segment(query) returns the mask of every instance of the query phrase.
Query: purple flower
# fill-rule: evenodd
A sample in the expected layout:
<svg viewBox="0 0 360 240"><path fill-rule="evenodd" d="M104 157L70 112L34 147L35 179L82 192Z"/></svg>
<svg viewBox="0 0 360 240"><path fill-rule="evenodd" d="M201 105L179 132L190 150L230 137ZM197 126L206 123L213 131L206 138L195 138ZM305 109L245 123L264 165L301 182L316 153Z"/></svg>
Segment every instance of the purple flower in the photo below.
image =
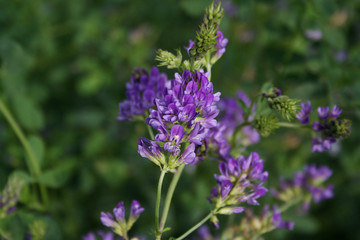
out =
<svg viewBox="0 0 360 240"><path fill-rule="evenodd" d="M265 205L259 215L256 215L249 209L246 210L246 216L242 218L240 229L241 229L241 235L246 236L256 236L260 233L264 233L269 231L270 228L272 230L278 228L285 228L289 230L292 230L294 226L294 222L288 222L283 220L281 213L276 205L275 205L270 209L269 205Z"/></svg>
<svg viewBox="0 0 360 240"><path fill-rule="evenodd" d="M318 29L310 29L305 31L305 35L308 39L312 40L317 41L321 40L323 36L322 31Z"/></svg>
<svg viewBox="0 0 360 240"><path fill-rule="evenodd" d="M235 17L238 11L238 9L236 5L230 0L227 0L223 1L223 7L226 13L231 17Z"/></svg>
<svg viewBox="0 0 360 240"><path fill-rule="evenodd" d="M319 107L318 112L319 122L313 122L312 127L318 134L313 139L313 145L312 152L321 152L325 150L330 150L337 139L348 136L350 135L351 123L349 120L343 119L338 119L343 111L335 105L330 112L328 107Z"/></svg>
<svg viewBox="0 0 360 240"><path fill-rule="evenodd" d="M98 231L98 235L103 239L101 240L115 240L114 234L111 232ZM116 238L116 240L125 240L122 238Z"/></svg>
<svg viewBox="0 0 360 240"><path fill-rule="evenodd" d="M180 151L179 145L183 138L184 134L184 128L180 125L174 125L173 127L172 125L169 141L164 144L164 149L168 151L168 152L177 153Z"/></svg>
<svg viewBox="0 0 360 240"><path fill-rule="evenodd" d="M239 91L237 95L238 99L224 99L219 103L219 107L222 113L219 121L217 126L210 131L211 136L210 145L221 157L225 159L229 156L230 150L230 145L232 141L236 138L235 143L243 150L248 146L256 143L260 140L260 136L254 128L250 126L243 127L240 132L234 133L237 127L246 121L251 121L256 108L246 110L251 111L251 113L248 119L244 119L245 111L243 107L249 108L251 104L250 99L246 96L244 92ZM241 106L239 105L238 100L242 102Z"/></svg>
<svg viewBox="0 0 360 240"><path fill-rule="evenodd" d="M310 204L309 200L313 199L316 204L322 201L333 197L333 185L324 186L324 182L327 181L332 174L332 172L329 168L325 166L317 167L314 165L305 165L303 172L297 172L292 180L286 182L282 181L281 187L281 191L275 191L275 196L286 202L291 201L293 197L295 198L300 196L294 195L294 194L298 194L301 196L308 194L310 198L305 197L304 206L308 209ZM292 192L293 194L291 194L288 193Z"/></svg>
<svg viewBox="0 0 360 240"><path fill-rule="evenodd" d="M340 117L341 113L342 113L342 109L338 108L335 104L332 109L330 114L331 118L335 118L335 119Z"/></svg>
<svg viewBox="0 0 360 240"><path fill-rule="evenodd" d="M216 46L215 46L217 50L216 55L218 58L222 56L225 53L226 49L225 49L228 43L228 39L226 38L224 38L223 34L219 29L217 32L217 41Z"/></svg>
<svg viewBox="0 0 360 240"><path fill-rule="evenodd" d="M114 218L111 213L107 213L101 212L101 214L100 219L103 224L104 225L111 228L115 227L117 224L114 220Z"/></svg>
<svg viewBox="0 0 360 240"><path fill-rule="evenodd" d="M189 41L189 45L183 48L187 49L186 50L188 54L189 55L190 55L189 51L194 47L194 41L190 40Z"/></svg>
<svg viewBox="0 0 360 240"><path fill-rule="evenodd" d="M194 239L198 240L211 240L213 238L208 227L209 226L204 225L200 227L197 232L198 232L199 237Z"/></svg>
<svg viewBox="0 0 360 240"><path fill-rule="evenodd" d="M83 236L83 238L81 239L86 240L96 240L96 238L94 234L95 233L88 233L87 235Z"/></svg>
<svg viewBox="0 0 360 240"><path fill-rule="evenodd" d="M160 147L155 141L151 141L146 138L143 137L138 140L138 152L142 157L147 158L153 162L157 165L160 166L160 165L165 163L165 156L164 156Z"/></svg>
<svg viewBox="0 0 360 240"><path fill-rule="evenodd" d="M120 201L117 205L113 210L113 216L111 213L107 212L101 212L100 217L101 222L107 227L111 228L111 230L120 236L127 236L127 232L132 226L136 221L140 215L144 210L141 206L138 201L134 200L132 202L130 214L128 221L125 220L125 210L124 203ZM103 239L111 239L109 234L109 238L104 235L98 234L102 235Z"/></svg>
<svg viewBox="0 0 360 240"><path fill-rule="evenodd" d="M116 221L120 222L124 221L125 217L125 209L124 204L123 202L119 202L117 206L113 210L114 215L116 219Z"/></svg>
<svg viewBox="0 0 360 240"><path fill-rule="evenodd" d="M150 110L150 115L146 119L146 123L156 130L155 140L162 146L164 150L170 153L167 163L161 163L169 169L175 168L181 164L192 164L198 161L193 159L197 151L199 152L200 147L209 136L209 129L213 128L218 124L215 119L219 112L216 104L220 99L220 93L213 93L213 85L208 79L206 73L196 71L192 74L189 70L185 70L181 75L176 72L175 78L171 81L163 98L156 98L154 108ZM192 143L186 149L182 147L188 143ZM185 149L183 153L180 150Z"/></svg>
<svg viewBox="0 0 360 240"><path fill-rule="evenodd" d="M221 181L221 197L223 200L227 197L231 190L232 190L233 186L232 182L229 180L225 180Z"/></svg>
<svg viewBox="0 0 360 240"><path fill-rule="evenodd" d="M119 110L118 120L124 121L125 120L133 120L137 117L144 117L146 112L154 105L155 98L162 99L167 91L167 87L166 87L168 83L167 76L159 71L155 66L151 70L150 74L144 69L139 68L134 70L129 82L126 85L126 93L127 99L119 104Z"/></svg>
<svg viewBox="0 0 360 240"><path fill-rule="evenodd" d="M337 62L341 62L340 63L345 61L348 57L348 52L344 50L343 51L339 51L334 54L334 58Z"/></svg>
<svg viewBox="0 0 360 240"><path fill-rule="evenodd" d="M299 119L302 125L303 124L308 124L310 120L310 116L312 112L311 103L309 100L307 103L301 103L301 106L302 108L300 112L298 112L297 117L297 119Z"/></svg>
<svg viewBox="0 0 360 240"><path fill-rule="evenodd" d="M234 206L245 202L251 205L258 205L257 199L265 195L268 190L261 185L267 180L268 173L263 170L263 162L257 153L253 152L247 157L241 156L236 159L232 158L227 159L227 162L220 162L219 165L220 174L214 176L217 181L217 186L212 190L211 195L208 199L212 204L213 202L218 210L218 214L240 213L246 209L242 206Z"/></svg>
<svg viewBox="0 0 360 240"><path fill-rule="evenodd" d="M316 110L318 111L318 115L320 119L325 120L329 117L329 107L320 107Z"/></svg>
<svg viewBox="0 0 360 240"><path fill-rule="evenodd" d="M191 143L184 151L180 157L178 161L178 162L188 164L194 163L192 162L194 161L196 156L195 151L195 144L193 143Z"/></svg>
<svg viewBox="0 0 360 240"><path fill-rule="evenodd" d="M111 232L98 231L97 234L98 234L97 236L101 238L96 238L96 236L95 234L91 232L84 236L83 237L82 239L85 240L94 240L98 239L107 240L124 240L124 238L120 237L115 237L113 233Z"/></svg>
<svg viewBox="0 0 360 240"><path fill-rule="evenodd" d="M133 200L131 206L131 208L130 217L134 218L138 218L140 215L144 210L144 208L142 208L140 204L137 200Z"/></svg>
<svg viewBox="0 0 360 240"><path fill-rule="evenodd" d="M277 228L285 228L289 230L292 230L294 226L294 222L287 222L282 219L281 213L278 208L276 204L275 206L274 204L272 214L272 219L273 225Z"/></svg>

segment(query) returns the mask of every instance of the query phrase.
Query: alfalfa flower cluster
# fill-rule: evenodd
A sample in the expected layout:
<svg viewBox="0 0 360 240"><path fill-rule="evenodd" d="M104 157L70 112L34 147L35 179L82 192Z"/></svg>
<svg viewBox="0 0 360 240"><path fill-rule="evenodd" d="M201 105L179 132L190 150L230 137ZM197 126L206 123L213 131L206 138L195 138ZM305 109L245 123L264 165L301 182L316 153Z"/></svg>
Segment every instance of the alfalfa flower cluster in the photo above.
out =
<svg viewBox="0 0 360 240"><path fill-rule="evenodd" d="M256 99L251 99L240 89L236 98L225 97L217 90L217 86L211 81L211 70L215 63L225 54L228 40L219 28L223 15L223 10L220 3L213 3L207 8L202 22L199 26L194 39L189 41L183 52L179 50L175 53L159 49L156 59L160 65L175 70L174 76L168 76L156 67L146 70L141 68L135 69L126 87L126 99L119 104L118 121L142 121L148 126L149 136L139 137L137 144L137 149L140 156L151 161L158 167L160 174L157 190L157 197L153 232L155 239L162 239L168 229L166 223L172 200L176 195L176 186L185 167L207 161L218 162L219 173L208 173L214 176L214 187L209 190L208 198L210 209L209 213L181 236L170 238L180 240L192 235L196 239L220 239L222 235L229 239L257 239L264 234L279 228L293 229L297 226L289 219L284 220L281 214L290 207L298 204L303 211L309 210L311 203L319 203L333 196L333 185L327 183L333 172L326 166L307 165L290 180L280 179L278 189L268 189L266 183L271 174L265 167L266 157L253 151L249 152L248 147L257 143L280 128L307 129L312 136L312 152L329 151L334 143L350 135L351 121L339 117L343 111L337 106L317 108L317 120L313 120L311 101L305 102L286 95L278 88L268 87L258 94ZM153 214L145 209L134 199L126 219L125 204L120 201L111 212L101 212L100 220L109 232L100 231L97 235L90 233L82 238L87 240L102 239L144 239L129 231L141 214ZM236 224L238 231L230 231L231 225L223 231L228 234L212 236L203 226L209 220L217 229L222 224L219 215L242 214L242 220ZM6 189L0 198L0 207L4 208L4 215L13 209L9 206L14 200ZM164 178L166 174L172 175L172 180L163 203L161 203ZM272 200L268 203L260 204L265 195L271 196ZM200 228L199 236L193 232Z"/></svg>

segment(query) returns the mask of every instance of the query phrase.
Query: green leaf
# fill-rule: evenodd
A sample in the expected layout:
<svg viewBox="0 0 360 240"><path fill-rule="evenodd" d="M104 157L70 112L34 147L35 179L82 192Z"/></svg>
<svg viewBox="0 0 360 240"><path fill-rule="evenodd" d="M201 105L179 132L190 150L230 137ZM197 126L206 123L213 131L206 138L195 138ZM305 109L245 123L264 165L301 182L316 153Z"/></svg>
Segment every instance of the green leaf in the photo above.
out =
<svg viewBox="0 0 360 240"><path fill-rule="evenodd" d="M44 150L45 148L44 143L40 137L33 135L29 137L28 140L36 156L36 158L38 162L40 169L43 163L44 154Z"/></svg>
<svg viewBox="0 0 360 240"><path fill-rule="evenodd" d="M329 28L331 27L326 27L324 30L324 39L328 42L330 46L336 48L337 50L341 50L345 48L346 42L346 40L344 35L339 29Z"/></svg>
<svg viewBox="0 0 360 240"><path fill-rule="evenodd" d="M39 130L44 124L44 118L42 113L38 107L36 105L33 100L24 94L18 94L14 96L13 97L13 104L15 115L19 122L21 126L25 127L27 130L34 131Z"/></svg>
<svg viewBox="0 0 360 240"><path fill-rule="evenodd" d="M12 172L9 178L17 178L17 179L22 181L24 185L26 185L32 182L33 180L29 174L24 171L20 170L14 170L16 171Z"/></svg>
<svg viewBox="0 0 360 240"><path fill-rule="evenodd" d="M181 2L181 6L184 10L187 13L192 16L199 16L203 15L204 9L209 5L209 1L207 0L199 0L195 1L191 0L184 0L182 1Z"/></svg>
<svg viewBox="0 0 360 240"><path fill-rule="evenodd" d="M38 181L44 185L49 187L56 188L63 186L70 176L72 172L76 166L76 162L75 159L70 159L51 169L43 172L41 176L39 177Z"/></svg>
<svg viewBox="0 0 360 240"><path fill-rule="evenodd" d="M23 240L25 235L25 227L21 219L17 213L10 215L4 219L1 219L0 224L0 235L1 239L12 240Z"/></svg>

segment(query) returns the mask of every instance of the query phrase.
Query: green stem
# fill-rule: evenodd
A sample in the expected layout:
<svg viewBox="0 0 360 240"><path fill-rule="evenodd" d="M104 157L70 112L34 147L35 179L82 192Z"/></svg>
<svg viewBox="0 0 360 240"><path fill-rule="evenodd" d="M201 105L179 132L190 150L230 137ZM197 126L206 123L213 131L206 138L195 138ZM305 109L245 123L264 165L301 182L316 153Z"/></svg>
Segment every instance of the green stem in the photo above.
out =
<svg viewBox="0 0 360 240"><path fill-rule="evenodd" d="M237 134L238 134L240 130L244 127L252 124L252 122L247 122L247 121L243 123L236 127L236 129L234 131L231 143L232 147L235 147L236 145Z"/></svg>
<svg viewBox="0 0 360 240"><path fill-rule="evenodd" d="M162 170L160 176L158 184L157 193L156 207L155 214L156 230L160 229L159 228L159 214L160 210L161 194L162 187L164 178L166 171Z"/></svg>
<svg viewBox="0 0 360 240"><path fill-rule="evenodd" d="M41 170L39 166L37 161L36 156L32 148L24 134L9 110L1 98L0 99L0 110L3 114L7 120L20 141L24 148L28 156L29 161L26 161L29 170L32 175L36 178L38 178L41 174ZM48 203L48 197L46 189L41 183L39 183L40 189L40 193L42 197L43 202L47 207Z"/></svg>
<svg viewBox="0 0 360 240"><path fill-rule="evenodd" d="M174 192L181 175L185 167L185 165L181 165L178 169L176 173L174 175L171 182L166 196L165 203L163 210L161 219L160 224L158 229L159 233L160 231L159 238L156 239L161 239L161 233L163 230L165 226L169 210Z"/></svg>
<svg viewBox="0 0 360 240"><path fill-rule="evenodd" d="M210 212L209 214L195 225L187 231L184 234L174 240L181 240L188 236L190 234L202 225L207 221L213 216L213 212Z"/></svg>
<svg viewBox="0 0 360 240"><path fill-rule="evenodd" d="M149 136L151 137L151 141L152 140L156 139L154 138L154 134L152 129L150 125L146 124L149 134Z"/></svg>
<svg viewBox="0 0 360 240"><path fill-rule="evenodd" d="M303 199L302 195L301 197L299 197L295 199L294 200L287 203L283 205L279 208L279 210L281 213L286 211L291 207L298 204L299 203L303 200Z"/></svg>
<svg viewBox="0 0 360 240"><path fill-rule="evenodd" d="M307 128L310 126L308 125L296 124L292 123L282 122L278 122L277 125L281 127L292 128Z"/></svg>
<svg viewBox="0 0 360 240"><path fill-rule="evenodd" d="M211 66L212 68L211 62L211 58L210 51L208 51L206 55L206 66L207 70L209 73L209 75L208 80L211 81Z"/></svg>

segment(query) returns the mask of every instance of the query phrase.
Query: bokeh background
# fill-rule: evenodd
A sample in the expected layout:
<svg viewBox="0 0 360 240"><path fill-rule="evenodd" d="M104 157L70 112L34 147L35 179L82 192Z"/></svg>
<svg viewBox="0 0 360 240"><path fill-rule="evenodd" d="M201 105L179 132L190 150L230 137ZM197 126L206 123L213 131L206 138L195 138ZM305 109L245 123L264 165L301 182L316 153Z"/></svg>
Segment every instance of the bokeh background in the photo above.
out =
<svg viewBox="0 0 360 240"><path fill-rule="evenodd" d="M88 232L104 228L99 221L100 211L109 211L122 199L128 207L132 199L137 199L147 208L131 232L150 237L152 231L156 186L159 172L155 166L136 153L137 139L148 134L143 123L117 121L118 103L125 99L125 85L134 67L149 68L157 63L153 60L157 48L172 50L184 46L193 38L209 0L151 0L78 0L74 1L54 0L0 0L0 95L33 145L42 153L41 170L46 174L44 182L48 189L51 204L47 210L39 212L28 195L22 196L19 211L51 221L48 239L79 239ZM236 1L224 1L226 12L221 28L229 42L226 53L213 69L214 87L225 96L233 97L240 90L246 91L253 99L265 82L271 82L290 96L312 101L313 106L337 105L344 109L343 116L353 121L352 136L338 143L331 152L311 154L311 137L302 131L282 130L249 149L259 152L265 161L271 176L267 187L276 187L278 176L290 176L306 163L326 164L335 172L330 180L335 186L335 197L311 208L310 214L299 216L296 211L290 211L284 218L296 220L295 230L291 232L284 230L265 235L265 239L360 239L360 133L358 124L360 116L360 2L356 0L248 0ZM170 234L179 235L206 214L209 208L206 198L215 181L212 176L217 170L216 162L206 161L197 166L187 168L177 189L169 218ZM0 188L4 187L9 176L16 170L27 171L23 148L4 116L0 113ZM0 224L18 232L27 232L26 220L14 217L9 224ZM171 78L175 72L161 68ZM166 177L165 188L170 179Z"/></svg>

